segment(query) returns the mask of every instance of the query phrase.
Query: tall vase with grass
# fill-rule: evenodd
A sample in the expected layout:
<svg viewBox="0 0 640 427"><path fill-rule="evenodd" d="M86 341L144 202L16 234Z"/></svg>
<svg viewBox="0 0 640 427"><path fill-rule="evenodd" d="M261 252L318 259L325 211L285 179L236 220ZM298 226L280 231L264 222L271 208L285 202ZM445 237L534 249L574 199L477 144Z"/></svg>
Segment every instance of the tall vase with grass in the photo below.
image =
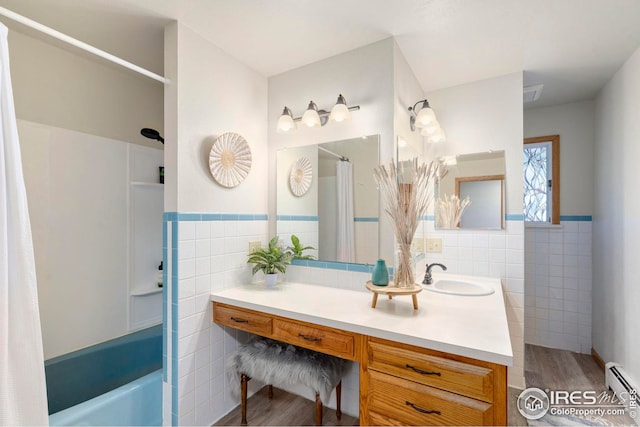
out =
<svg viewBox="0 0 640 427"><path fill-rule="evenodd" d="M403 162L401 167L392 161L389 165L380 165L374 169L374 177L381 191L385 205L385 211L392 222L395 234L397 251L396 256L395 286L409 288L415 285L413 261L411 250L412 242L420 221L427 211L429 205L433 199L433 183L440 174L440 162L419 163L417 157L412 160Z"/></svg>
<svg viewBox="0 0 640 427"><path fill-rule="evenodd" d="M250 253L248 257L247 263L253 264L252 273L254 276L258 271L262 271L265 275L265 285L270 286L276 285L278 273L285 274L287 265L291 263L293 256L292 252L287 248L281 247L279 243L279 237L275 235L269 242L267 248L259 248Z"/></svg>

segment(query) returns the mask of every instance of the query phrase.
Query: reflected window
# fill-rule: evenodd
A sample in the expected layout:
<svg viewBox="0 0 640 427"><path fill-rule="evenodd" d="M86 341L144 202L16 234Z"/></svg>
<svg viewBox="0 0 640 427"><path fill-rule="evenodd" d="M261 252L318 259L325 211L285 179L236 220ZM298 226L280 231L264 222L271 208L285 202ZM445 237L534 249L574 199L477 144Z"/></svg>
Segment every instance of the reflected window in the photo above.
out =
<svg viewBox="0 0 640 427"><path fill-rule="evenodd" d="M523 204L524 218L526 222L559 224L559 135L525 139L523 151L523 180L524 186L523 191L524 195Z"/></svg>

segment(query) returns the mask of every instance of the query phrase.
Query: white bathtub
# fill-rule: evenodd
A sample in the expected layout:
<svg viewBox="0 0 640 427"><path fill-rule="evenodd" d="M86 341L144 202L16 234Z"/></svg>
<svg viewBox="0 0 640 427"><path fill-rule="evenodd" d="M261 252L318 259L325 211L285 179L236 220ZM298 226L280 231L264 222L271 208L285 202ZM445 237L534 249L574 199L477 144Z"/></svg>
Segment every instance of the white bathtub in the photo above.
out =
<svg viewBox="0 0 640 427"><path fill-rule="evenodd" d="M162 370L158 370L113 390L84 402L56 413L49 416L50 426L75 426L79 425L92 426L162 426Z"/></svg>

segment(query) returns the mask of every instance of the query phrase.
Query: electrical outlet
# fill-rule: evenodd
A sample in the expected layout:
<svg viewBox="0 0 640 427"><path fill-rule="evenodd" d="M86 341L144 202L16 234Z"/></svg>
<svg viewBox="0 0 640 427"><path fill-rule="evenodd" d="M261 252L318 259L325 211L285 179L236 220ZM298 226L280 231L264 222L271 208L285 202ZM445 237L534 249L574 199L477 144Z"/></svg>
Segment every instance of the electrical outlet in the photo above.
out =
<svg viewBox="0 0 640 427"><path fill-rule="evenodd" d="M427 238L426 241L426 252L437 253L441 253L442 251L442 239L440 238Z"/></svg>
<svg viewBox="0 0 640 427"><path fill-rule="evenodd" d="M414 238L412 242L412 248L414 251L419 253L424 252L424 239L422 238Z"/></svg>
<svg viewBox="0 0 640 427"><path fill-rule="evenodd" d="M255 251L256 250L261 248L261 241L249 241L249 253L251 253Z"/></svg>

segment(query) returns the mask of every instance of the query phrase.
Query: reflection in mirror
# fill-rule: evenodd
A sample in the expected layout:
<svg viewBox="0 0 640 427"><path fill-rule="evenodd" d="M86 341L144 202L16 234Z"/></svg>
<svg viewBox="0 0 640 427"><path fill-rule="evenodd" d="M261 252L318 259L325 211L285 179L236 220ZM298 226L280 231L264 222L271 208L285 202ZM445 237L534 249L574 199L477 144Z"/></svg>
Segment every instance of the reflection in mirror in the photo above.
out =
<svg viewBox="0 0 640 427"><path fill-rule="evenodd" d="M479 153L467 154L445 159L445 163L448 172L441 179L437 189L437 197L439 202L435 211L435 228L491 229L504 229L504 183L505 169L504 150ZM468 197L469 203L464 210L458 223L453 224L445 218L442 201L446 200L449 204L457 202L464 202Z"/></svg>
<svg viewBox="0 0 640 427"><path fill-rule="evenodd" d="M378 237L379 228L378 193L373 177L373 169L379 164L379 135L278 150L277 155L277 233L286 244L292 234L298 235L302 244L316 247L315 251L304 252L317 256L319 260L371 264L377 260L379 248ZM292 173L292 168L300 158L308 159L311 166L311 181L307 191L300 195L293 194L291 181L301 174Z"/></svg>

